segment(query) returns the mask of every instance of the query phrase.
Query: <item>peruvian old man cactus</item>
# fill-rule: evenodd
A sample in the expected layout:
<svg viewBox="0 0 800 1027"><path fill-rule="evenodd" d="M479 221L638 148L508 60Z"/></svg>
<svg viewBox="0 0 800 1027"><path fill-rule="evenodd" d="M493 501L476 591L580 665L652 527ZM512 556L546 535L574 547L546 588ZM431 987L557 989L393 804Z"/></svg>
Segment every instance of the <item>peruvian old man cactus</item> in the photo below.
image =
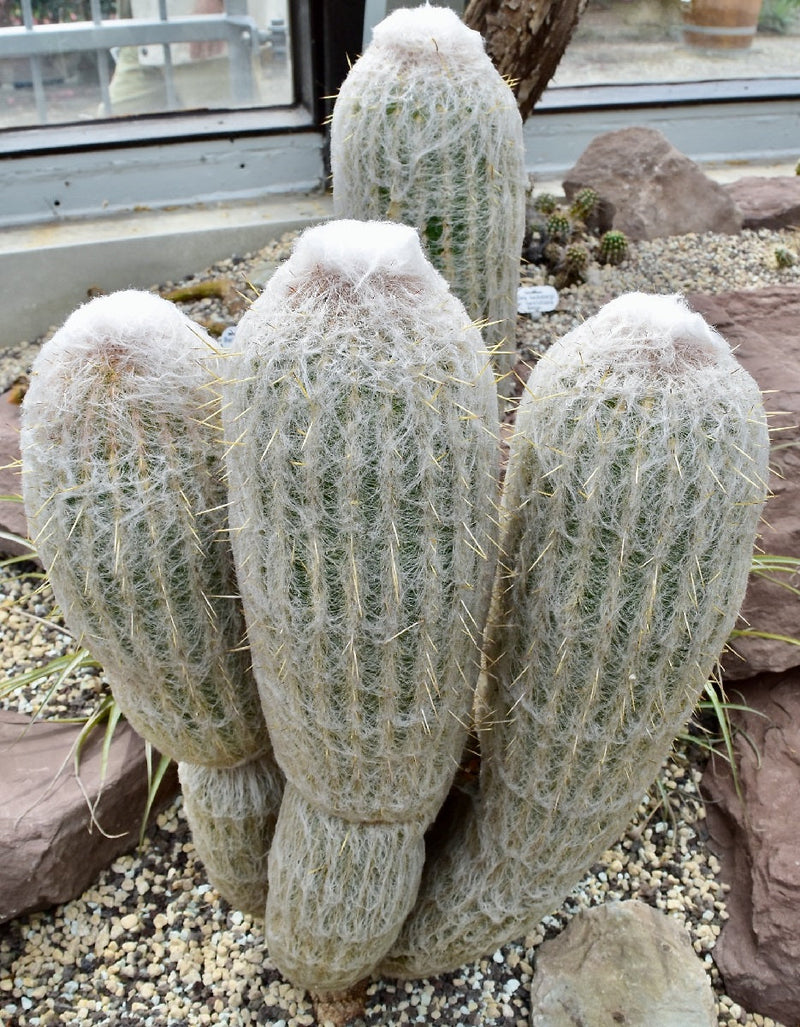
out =
<svg viewBox="0 0 800 1027"><path fill-rule="evenodd" d="M265 855L277 813L283 781L274 762L245 643L245 627L226 529L226 497L215 350L206 334L164 299L146 293L129 291L98 299L76 311L37 356L25 404L22 433L24 499L30 529L68 627L103 665L119 706L136 731L178 762L195 840L211 876L238 906L259 911L263 908ZM249 843L258 836L260 855Z"/></svg>
<svg viewBox="0 0 800 1027"><path fill-rule="evenodd" d="M393 219L418 228L427 255L482 330L485 346L493 353L500 393L509 394L514 384L516 306L519 258L525 226L526 177L521 122L515 97L486 54L481 36L466 26L449 8L425 7L396 10L374 29L372 42L352 68L335 100L331 128L331 155L334 209L337 218Z"/></svg>
<svg viewBox="0 0 800 1027"><path fill-rule="evenodd" d="M452 969L527 931L558 903L604 849L623 831L711 674L742 600L765 489L769 440L759 391L719 335L677 297L619 297L549 350L531 373L509 445L502 492L496 391L479 334L405 225L343 222L307 230L240 324L235 352L225 355L161 301L126 293L84 306L41 352L26 405L23 454L27 508L67 621L107 664L113 688L139 728L192 764L181 769L196 835L221 891L235 902L237 877L250 903L260 890L269 953L287 978L318 993L346 989L375 972L410 978ZM217 667L242 656L237 594L241 595L256 687L244 665L227 676ZM462 748L477 741L482 762L478 780L454 778ZM207 767L196 747L201 734L216 757ZM224 775L256 767L246 786ZM191 751L166 743L189 732ZM239 592L231 585L228 526Z"/></svg>

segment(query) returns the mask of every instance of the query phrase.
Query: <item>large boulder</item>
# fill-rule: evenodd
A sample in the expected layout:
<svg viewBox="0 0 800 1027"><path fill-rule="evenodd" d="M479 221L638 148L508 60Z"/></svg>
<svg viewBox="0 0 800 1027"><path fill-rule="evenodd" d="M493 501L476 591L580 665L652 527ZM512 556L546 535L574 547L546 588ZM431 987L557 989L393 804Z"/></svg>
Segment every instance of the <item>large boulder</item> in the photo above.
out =
<svg viewBox="0 0 800 1027"><path fill-rule="evenodd" d="M731 712L732 721L740 731L735 744L738 784L727 761L714 757L703 774L701 789L705 800L711 848L719 855L723 880L731 886L726 901L729 917L714 948L714 960L724 980L726 993L744 1007L794 1027L800 1016L800 771L800 669L781 675L765 675L737 686L738 696L750 710Z"/></svg>
<svg viewBox="0 0 800 1027"><path fill-rule="evenodd" d="M570 201L581 188L592 187L600 196L600 230L622 230L631 241L689 233L738 233L742 226L742 217L732 198L723 187L704 174L696 164L674 147L662 133L651 128L633 127L602 134L593 140L564 179L562 188Z"/></svg>
<svg viewBox="0 0 800 1027"><path fill-rule="evenodd" d="M778 229L800 225L800 175L790 176L746 176L730 184L725 187L742 214L744 228L755 229Z"/></svg>
<svg viewBox="0 0 800 1027"><path fill-rule="evenodd" d="M736 351L736 356L762 389L772 435L772 447L770 487L772 492L765 509L759 544L764 553L800 557L800 286L776 286L755 290L709 295L689 295L689 304L719 330ZM793 638L800 635L800 596L762 577L751 578L738 627ZM765 671L779 672L800 664L800 647L774 639L753 637L736 639L722 665L727 680L741 680ZM789 582L800 589L800 574Z"/></svg>
<svg viewBox="0 0 800 1027"><path fill-rule="evenodd" d="M77 778L72 757L81 729L79 725L42 721L7 712L0 712L0 850L3 854L0 878L0 922L78 897L117 856L136 847L148 789L144 743L125 722L118 725L109 750L105 778L101 777L103 729L95 730L82 750ZM158 810L177 790L177 775L173 764L163 780L154 809Z"/></svg>
<svg viewBox="0 0 800 1027"><path fill-rule="evenodd" d="M561 934L542 944L537 953L536 968L531 987L531 1027L603 1027L615 1023L638 1027L716 1027L717 1021L713 991L702 964L692 948L689 934L677 920L637 900L614 902L580 911Z"/></svg>

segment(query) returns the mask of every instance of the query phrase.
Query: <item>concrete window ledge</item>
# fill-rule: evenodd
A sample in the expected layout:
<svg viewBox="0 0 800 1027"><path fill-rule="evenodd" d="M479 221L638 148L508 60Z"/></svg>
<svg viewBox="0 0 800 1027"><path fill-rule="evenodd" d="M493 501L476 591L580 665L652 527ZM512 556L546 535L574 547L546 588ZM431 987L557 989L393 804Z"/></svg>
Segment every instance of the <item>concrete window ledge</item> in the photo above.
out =
<svg viewBox="0 0 800 1027"><path fill-rule="evenodd" d="M72 310L87 299L87 290L96 287L106 292L124 288L147 288L165 281L178 280L221 259L258 250L282 234L323 220L332 216L331 196L320 193L274 196L258 201L187 207L176 210L141 211L95 219L80 219L6 229L0 235L0 280L3 286L5 316L0 322L0 350L36 338L53 325L59 325Z"/></svg>

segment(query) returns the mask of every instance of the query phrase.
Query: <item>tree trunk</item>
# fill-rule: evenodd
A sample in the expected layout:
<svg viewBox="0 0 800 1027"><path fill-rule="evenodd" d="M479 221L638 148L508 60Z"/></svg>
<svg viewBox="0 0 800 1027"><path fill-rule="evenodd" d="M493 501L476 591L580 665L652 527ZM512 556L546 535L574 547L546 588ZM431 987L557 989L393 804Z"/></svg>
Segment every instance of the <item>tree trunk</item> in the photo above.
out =
<svg viewBox="0 0 800 1027"><path fill-rule="evenodd" d="M523 120L530 114L556 69L588 0L469 0L463 19L469 27L479 31L486 41L488 53L501 74L511 82Z"/></svg>

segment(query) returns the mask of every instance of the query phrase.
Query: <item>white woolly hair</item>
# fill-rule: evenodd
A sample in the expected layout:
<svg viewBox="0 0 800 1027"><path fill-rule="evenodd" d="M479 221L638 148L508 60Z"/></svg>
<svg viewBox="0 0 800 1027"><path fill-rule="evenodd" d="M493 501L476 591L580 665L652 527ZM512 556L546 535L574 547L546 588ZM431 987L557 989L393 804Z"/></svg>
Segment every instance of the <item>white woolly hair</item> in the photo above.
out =
<svg viewBox="0 0 800 1027"><path fill-rule="evenodd" d="M421 288L430 283L432 274L437 275L424 255L417 230L409 226L389 221L363 221L351 219L339 219L306 229L294 244L291 261L282 265L271 278L268 287L271 292L291 293L309 283L319 292L321 275L329 278L331 287L338 287L337 283L345 283L353 289ZM447 284L441 278L441 288L447 290Z"/></svg>
<svg viewBox="0 0 800 1027"><path fill-rule="evenodd" d="M596 363L600 373L606 377L610 369L616 387L623 375L633 388L646 376L650 382L655 371L668 375L702 373L712 367L731 368L735 363L730 347L718 332L706 323L700 314L691 311L682 295L654 295L635 292L622 295L605 305L600 312L571 331L552 347L547 356L547 363L558 364L561 368L580 367L583 374L586 364Z"/></svg>
<svg viewBox="0 0 800 1027"><path fill-rule="evenodd" d="M236 767L210 768L181 762L178 768L184 803L184 809L195 847L212 885L234 907L263 919L267 899L268 881L268 858L284 788L283 776L272 758L267 755Z"/></svg>
<svg viewBox="0 0 800 1027"><path fill-rule="evenodd" d="M479 714L481 769L479 796L460 820L448 823L442 846L430 849L416 906L379 972L414 977L450 970L532 930L624 829L694 707L732 629L745 592L767 480L769 448L765 414L757 384L734 359L727 344L677 297L633 295L616 299L551 349L531 373L511 437L501 512L501 553L485 656L489 677Z"/></svg>
<svg viewBox="0 0 800 1027"><path fill-rule="evenodd" d="M477 57L486 58L482 36L467 26L452 9L427 4L416 8L401 8L392 12L373 29L372 46L379 49L391 49L397 51L415 51L419 54L429 53L433 59L456 56L460 59L467 58L473 53Z"/></svg>
<svg viewBox="0 0 800 1027"><path fill-rule="evenodd" d="M39 353L33 367L33 374L41 383L42 390L57 386L58 381L74 373L85 378L92 368L108 368L130 380L136 379L137 399L157 399L166 403L185 401L184 389L176 388L184 379L187 366L196 367L198 360L212 359L215 345L203 329L184 315L175 305L152 293L136 290L124 290L93 299L75 310Z"/></svg>
<svg viewBox="0 0 800 1027"><path fill-rule="evenodd" d="M394 939L414 899L424 851L423 835L449 790L463 746L478 674L496 545L498 449L497 393L480 334L423 254L414 230L397 225L346 221L309 229L241 321L224 401L232 544L247 622L252 660L276 757L288 780L270 856L266 935L271 956L288 979L318 991L345 988L364 977Z"/></svg>
<svg viewBox="0 0 800 1027"><path fill-rule="evenodd" d="M492 351L504 392L510 391L516 351L514 336L520 249L524 232L525 191L527 184L521 120L514 95L485 52L480 35L466 27L450 9L421 7L394 11L374 30L374 41L352 67L337 96L331 123L331 158L335 216L363 220L388 219L417 227L427 255L464 305L471 319L481 326L485 346Z"/></svg>

